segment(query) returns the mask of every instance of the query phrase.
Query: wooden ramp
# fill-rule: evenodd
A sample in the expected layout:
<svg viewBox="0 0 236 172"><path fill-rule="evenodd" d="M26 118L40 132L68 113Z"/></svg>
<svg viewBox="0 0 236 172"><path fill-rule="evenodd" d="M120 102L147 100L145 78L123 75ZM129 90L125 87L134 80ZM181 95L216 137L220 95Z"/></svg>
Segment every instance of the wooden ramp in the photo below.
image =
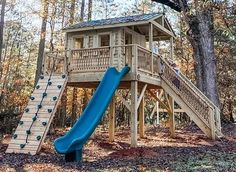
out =
<svg viewBox="0 0 236 172"><path fill-rule="evenodd" d="M186 77L182 73L178 74L174 71L172 67L168 65L169 64L162 59L162 63L164 66L164 71L161 77L162 79L161 85L164 90L175 99L175 100L188 115L198 126L207 136L213 139L218 136L218 137L222 136L221 130L220 117L220 111L199 89Z"/></svg>
<svg viewBox="0 0 236 172"><path fill-rule="evenodd" d="M46 136L60 100L67 83L67 77L64 75L53 75L51 76L41 76L34 91L31 96L28 104L15 132L7 149L5 153L28 153L34 155L39 151L44 140Z"/></svg>

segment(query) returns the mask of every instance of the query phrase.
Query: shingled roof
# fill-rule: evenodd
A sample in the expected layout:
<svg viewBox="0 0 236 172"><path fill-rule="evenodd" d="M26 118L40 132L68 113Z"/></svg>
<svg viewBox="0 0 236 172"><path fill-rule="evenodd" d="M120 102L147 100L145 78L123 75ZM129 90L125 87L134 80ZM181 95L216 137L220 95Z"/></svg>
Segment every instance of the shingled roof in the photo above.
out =
<svg viewBox="0 0 236 172"><path fill-rule="evenodd" d="M129 23L145 21L149 21L149 20L160 16L163 14L157 13L149 13L151 14L146 14L130 16L122 17L111 18L107 19L95 20L83 22L78 23L65 28L62 30L71 30L83 28L92 27L101 26L112 25L124 23Z"/></svg>

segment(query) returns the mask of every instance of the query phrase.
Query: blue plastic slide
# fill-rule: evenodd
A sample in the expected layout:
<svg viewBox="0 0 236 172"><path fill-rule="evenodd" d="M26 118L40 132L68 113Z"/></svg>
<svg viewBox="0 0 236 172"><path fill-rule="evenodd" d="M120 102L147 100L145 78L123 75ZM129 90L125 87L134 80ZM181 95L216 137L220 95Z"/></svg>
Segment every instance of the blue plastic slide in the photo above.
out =
<svg viewBox="0 0 236 172"><path fill-rule="evenodd" d="M66 161L81 161L82 157L82 152L83 146L94 131L97 126L100 122L115 92L119 85L121 79L129 72L130 68L125 66L120 73L114 67L110 67L106 72L103 78L95 92L92 98L86 108L72 128L67 134L59 138L54 141L54 146L57 152L61 154L65 154Z"/></svg>

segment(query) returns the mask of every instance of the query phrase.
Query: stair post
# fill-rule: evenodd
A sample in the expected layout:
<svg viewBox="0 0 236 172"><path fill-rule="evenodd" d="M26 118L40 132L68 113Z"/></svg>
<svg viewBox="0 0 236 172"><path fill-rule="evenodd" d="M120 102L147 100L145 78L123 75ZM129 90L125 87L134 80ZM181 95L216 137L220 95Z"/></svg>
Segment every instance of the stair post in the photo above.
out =
<svg viewBox="0 0 236 172"><path fill-rule="evenodd" d="M210 119L209 117L210 121L211 135L211 139L214 140L216 139L216 131L215 120L214 113L214 109L210 108L209 109L209 115Z"/></svg>

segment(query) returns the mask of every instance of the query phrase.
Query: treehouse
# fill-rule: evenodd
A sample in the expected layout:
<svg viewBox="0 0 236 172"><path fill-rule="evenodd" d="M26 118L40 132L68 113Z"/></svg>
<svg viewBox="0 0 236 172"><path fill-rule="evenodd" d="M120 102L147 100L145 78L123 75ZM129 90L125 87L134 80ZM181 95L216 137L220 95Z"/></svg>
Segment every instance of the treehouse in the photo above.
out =
<svg viewBox="0 0 236 172"><path fill-rule="evenodd" d="M207 136L213 139L221 135L220 116L220 111L216 106L181 73L177 73L173 68L170 63L159 54L155 46L155 42L162 41L166 41L166 45L169 46L169 59L173 59L173 42L175 34L165 15L154 13L140 15L98 20L83 22L70 26L64 29L65 35L65 50L45 53L43 69L43 76L39 82L38 94L40 94L41 82L43 86L41 92L46 93L45 89L50 87L44 85L53 85L53 83L60 83L60 91L58 91L59 85L49 89L47 96L43 95L46 99L49 94L57 98L53 104L45 103L45 106L50 106L50 112L48 107L43 111L44 105L36 108L40 119L40 112L45 113L50 113L51 115L43 115L43 120L47 123L45 127L36 121L35 128L40 126L41 130L35 130L36 133L27 134L28 144L13 140L8 149L8 152L29 152L33 155L40 150L40 146L45 137L56 110L62 93L66 85L83 88L97 88L99 91L98 83L105 78L107 69L113 67L120 71L129 65L130 70L118 83L118 89L126 89L130 90L130 101L126 100L119 92L112 94L109 104L109 140L114 141L115 121L115 101L117 96L131 113L131 146L137 146L138 132L140 137L144 137L145 131L144 121L145 117L144 111L145 105L144 95L149 95L156 104L151 114L152 117L157 111L157 119L160 109L169 114L169 124L171 136L175 136L175 113L180 112L185 112ZM30 100L29 107L22 118L26 120L24 123L27 123L27 117L31 107L35 108ZM41 136L39 143L35 143L36 136ZM179 105L181 109L174 109L174 103ZM101 99L93 102L95 104L104 101ZM50 80L51 83L46 84L45 78ZM16 133L23 127L18 126ZM25 144L21 149L19 145ZM30 123L29 126L35 126ZM41 103L45 102L42 99ZM32 145L29 144L32 140ZM20 137L24 138L24 135Z"/></svg>

